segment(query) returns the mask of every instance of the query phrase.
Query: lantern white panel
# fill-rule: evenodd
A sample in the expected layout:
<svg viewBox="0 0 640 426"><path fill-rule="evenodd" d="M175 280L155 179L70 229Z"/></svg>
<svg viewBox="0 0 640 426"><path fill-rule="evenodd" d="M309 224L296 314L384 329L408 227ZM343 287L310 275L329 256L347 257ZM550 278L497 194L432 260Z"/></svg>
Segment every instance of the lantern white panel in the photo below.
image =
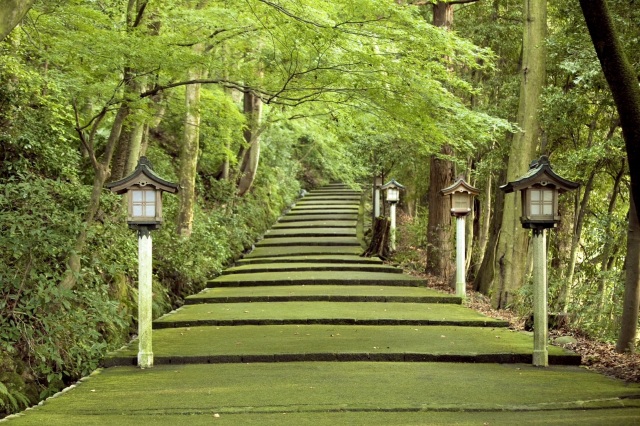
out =
<svg viewBox="0 0 640 426"><path fill-rule="evenodd" d="M155 217L155 204L145 204L144 209L145 213L144 216L149 217Z"/></svg>
<svg viewBox="0 0 640 426"><path fill-rule="evenodd" d="M143 195L144 191L142 190L132 190L132 198L133 202L138 203L143 201Z"/></svg>

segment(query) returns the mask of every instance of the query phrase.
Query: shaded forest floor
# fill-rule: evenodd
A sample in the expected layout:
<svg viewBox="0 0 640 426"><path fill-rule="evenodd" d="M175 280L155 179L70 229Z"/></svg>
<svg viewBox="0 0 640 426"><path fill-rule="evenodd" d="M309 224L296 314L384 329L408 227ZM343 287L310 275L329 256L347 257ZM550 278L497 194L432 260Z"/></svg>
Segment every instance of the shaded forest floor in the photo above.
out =
<svg viewBox="0 0 640 426"><path fill-rule="evenodd" d="M572 337L571 342L559 345L580 355L584 367L608 376L631 382L640 383L640 353L632 354L620 354L615 351L615 345L593 339L580 331L566 327L549 331L549 337L552 342L561 337ZM391 261L404 269L406 273L425 279L428 287L454 294L454 289L448 284L448 280L424 274L424 265L426 265L426 251L411 244L407 235L399 235L396 253ZM483 294L473 291L472 287L468 284L465 305L490 317L508 321L511 329L523 331L527 319L510 310L496 310L492 308L489 298Z"/></svg>

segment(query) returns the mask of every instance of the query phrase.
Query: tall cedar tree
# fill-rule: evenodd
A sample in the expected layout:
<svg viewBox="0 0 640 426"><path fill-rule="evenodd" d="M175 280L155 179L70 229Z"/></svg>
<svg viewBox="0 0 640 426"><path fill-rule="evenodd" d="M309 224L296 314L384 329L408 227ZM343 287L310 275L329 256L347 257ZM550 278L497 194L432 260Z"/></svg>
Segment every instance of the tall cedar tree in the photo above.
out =
<svg viewBox="0 0 640 426"><path fill-rule="evenodd" d="M632 199L630 209L630 216L627 249L625 291L621 331L616 348L619 352L633 351L638 319L640 300L640 218L637 207L640 203L640 89L638 79L621 46L609 11L605 0L580 0L582 11L594 46L604 74L612 93L618 112L625 142L631 180Z"/></svg>

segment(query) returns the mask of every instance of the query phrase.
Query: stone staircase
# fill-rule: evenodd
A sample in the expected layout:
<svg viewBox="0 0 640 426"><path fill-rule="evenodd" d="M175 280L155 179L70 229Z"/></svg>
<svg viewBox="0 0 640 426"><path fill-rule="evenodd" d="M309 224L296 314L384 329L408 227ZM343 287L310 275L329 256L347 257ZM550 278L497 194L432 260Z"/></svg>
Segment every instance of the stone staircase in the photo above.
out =
<svg viewBox="0 0 640 426"><path fill-rule="evenodd" d="M425 288L423 280L403 274L399 268L383 264L380 259L359 257L364 249L356 234L362 193L340 184L333 184L309 193L294 205L255 246L254 250L210 282L206 290L187 298L184 307L155 321L153 335L155 364L323 361L458 362L530 363L532 344L530 336L509 330L506 322L486 317L460 305L462 299ZM137 348L133 346L113 354L104 361L104 366L135 365ZM552 347L549 355L551 364L579 364L579 357Z"/></svg>

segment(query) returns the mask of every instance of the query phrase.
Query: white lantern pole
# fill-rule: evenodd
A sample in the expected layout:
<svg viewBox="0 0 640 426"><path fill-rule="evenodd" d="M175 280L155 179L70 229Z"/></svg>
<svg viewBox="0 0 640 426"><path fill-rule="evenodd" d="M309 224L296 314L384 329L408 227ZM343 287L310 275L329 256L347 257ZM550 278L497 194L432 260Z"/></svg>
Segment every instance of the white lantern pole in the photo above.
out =
<svg viewBox="0 0 640 426"><path fill-rule="evenodd" d="M456 296L466 298L465 255L465 215L458 215L456 218Z"/></svg>
<svg viewBox="0 0 640 426"><path fill-rule="evenodd" d="M396 202L391 202L390 205L390 247L392 251L395 251L396 247Z"/></svg>
<svg viewBox="0 0 640 426"><path fill-rule="evenodd" d="M138 366L142 368L148 368L153 366L152 335L152 240L150 230L146 227L141 227L138 231L139 257L139 275L138 298L138 337L139 341Z"/></svg>
<svg viewBox="0 0 640 426"><path fill-rule="evenodd" d="M534 263L533 267L534 303L534 339L533 366L547 367L548 363L547 334L548 336L547 294L547 270L546 247L546 229L534 229L533 234L533 249Z"/></svg>

